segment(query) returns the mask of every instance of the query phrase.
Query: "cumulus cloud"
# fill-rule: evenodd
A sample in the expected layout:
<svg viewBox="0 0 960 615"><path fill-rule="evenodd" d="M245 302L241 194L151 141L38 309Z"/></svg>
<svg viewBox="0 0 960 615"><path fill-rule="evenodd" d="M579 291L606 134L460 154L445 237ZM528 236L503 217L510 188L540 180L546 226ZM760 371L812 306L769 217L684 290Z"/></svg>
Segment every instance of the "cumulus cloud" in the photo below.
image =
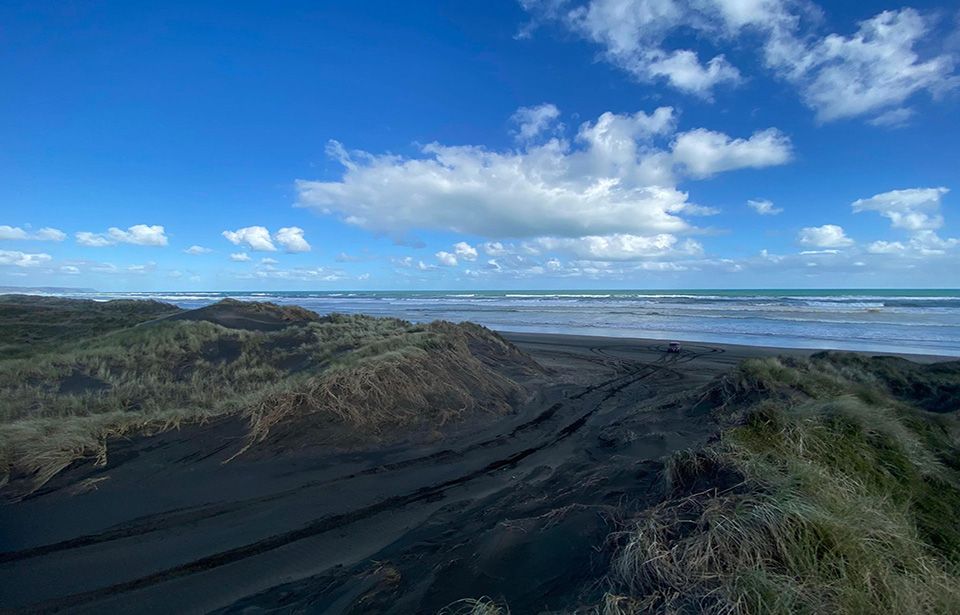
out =
<svg viewBox="0 0 960 615"><path fill-rule="evenodd" d="M169 243L162 225L152 225L138 224L129 227L125 230L115 227L110 227L106 233L97 233L82 231L74 234L78 244L89 247L104 247L122 243L127 244L146 246L165 246Z"/></svg>
<svg viewBox="0 0 960 615"><path fill-rule="evenodd" d="M445 251L438 251L435 255L438 261L444 266L448 267L452 267L457 266L458 262L456 255Z"/></svg>
<svg viewBox="0 0 960 615"><path fill-rule="evenodd" d="M892 227L909 231L935 230L943 226L943 216L939 213L942 196L950 191L944 187L936 188L917 188L891 191L874 195L872 197L855 201L852 206L854 212L874 211L890 220Z"/></svg>
<svg viewBox="0 0 960 615"><path fill-rule="evenodd" d="M841 248L850 246L854 244L853 240L846 236L844 229L837 225L831 224L827 224L817 227L804 227L799 233L798 240L801 245L808 246L815 248Z"/></svg>
<svg viewBox="0 0 960 615"><path fill-rule="evenodd" d="M346 151L339 143L331 142L327 151L344 165L343 177L337 181L298 180L299 204L325 214L339 214L346 223L397 237L412 230L439 230L497 238L549 236L572 237L618 233L642 235L689 232L695 228L684 216L702 215L712 211L689 202L687 194L676 188L675 165L700 178L733 169L781 164L790 159L789 140L776 130L762 131L745 140L703 130L679 134L672 149L656 145L655 138L667 138L674 128L673 110L666 106L650 114L604 114L595 121L582 124L573 143L557 138L514 151L494 152L479 146L447 146L436 143L423 146L419 158Z"/></svg>
<svg viewBox="0 0 960 615"><path fill-rule="evenodd" d="M0 265L8 265L26 268L39 266L49 262L53 259L49 254L43 253L27 253L20 251L16 251L0 250Z"/></svg>
<svg viewBox="0 0 960 615"><path fill-rule="evenodd" d="M247 262L251 260L249 254L245 253L231 253L229 257L231 261L236 262Z"/></svg>
<svg viewBox="0 0 960 615"><path fill-rule="evenodd" d="M562 125L556 125L560 114L559 110L554 104L545 103L534 107L520 107L510 119L517 126L514 135L518 142L527 142L532 141L541 135L556 128L562 128Z"/></svg>
<svg viewBox="0 0 960 615"><path fill-rule="evenodd" d="M696 50L677 45L676 41L689 40L689 36L676 36L690 32L717 48L742 46L741 39L760 36L759 59L774 74L797 87L804 102L815 111L820 122L867 115L878 125L893 126L902 124L913 111L905 103L919 91L936 95L959 84L948 42L935 42L935 19L910 8L882 12L859 23L852 34L821 34L822 11L812 2L793 0L591 0L571 3L552 0L520 0L536 22L553 21L601 47L607 60L644 82L662 80L678 90L708 98L717 85L741 82L740 71L720 53L705 61Z"/></svg>
<svg viewBox="0 0 960 615"><path fill-rule="evenodd" d="M477 259L478 255L478 251L471 245L465 242L459 242L453 245L454 253L458 258L469 261L473 261Z"/></svg>
<svg viewBox="0 0 960 615"><path fill-rule="evenodd" d="M24 230L23 228L4 225L0 225L0 240L27 240L50 241L62 241L66 238L66 234L57 228L45 227L35 231Z"/></svg>
<svg viewBox="0 0 960 615"><path fill-rule="evenodd" d="M222 236L235 245L242 246L254 251L264 251L273 252L278 250L274 242L280 245L287 253L296 253L309 252L311 247L304 237L304 230L298 227L287 227L281 228L275 233L271 235L270 231L264 226L250 226L231 231L227 230L222 232Z"/></svg>
<svg viewBox="0 0 960 615"><path fill-rule="evenodd" d="M753 209L760 215L776 215L782 213L784 209L775 207L772 201L764 199L760 199L754 200L752 199L747 201L747 205Z"/></svg>
<svg viewBox="0 0 960 615"><path fill-rule="evenodd" d="M311 248L310 244L304 239L304 230L298 227L285 227L278 230L274 236L275 241L283 247L286 252L291 253L298 253L309 252Z"/></svg>
<svg viewBox="0 0 960 615"><path fill-rule="evenodd" d="M245 246L254 251L276 251L277 249L272 240L268 229L262 226L252 226L240 228L234 231L224 230L221 235L234 245Z"/></svg>
<svg viewBox="0 0 960 615"><path fill-rule="evenodd" d="M486 254L492 256L497 256L506 253L506 250L502 242L487 242L482 245L483 249Z"/></svg>
<svg viewBox="0 0 960 615"><path fill-rule="evenodd" d="M872 254L897 254L902 253L907 249L902 242L889 242L887 241L879 240L871 243L867 246L867 251Z"/></svg>
<svg viewBox="0 0 960 615"><path fill-rule="evenodd" d="M708 177L720 172L743 168L760 168L785 164L792 156L790 140L777 129L769 129L758 132L747 139L732 139L724 134L704 129L698 129L678 135L672 146L674 159L686 168L693 177Z"/></svg>
<svg viewBox="0 0 960 615"><path fill-rule="evenodd" d="M213 251L209 248L198 245L193 245L188 248L184 250L184 253L192 255L198 255L207 254Z"/></svg>

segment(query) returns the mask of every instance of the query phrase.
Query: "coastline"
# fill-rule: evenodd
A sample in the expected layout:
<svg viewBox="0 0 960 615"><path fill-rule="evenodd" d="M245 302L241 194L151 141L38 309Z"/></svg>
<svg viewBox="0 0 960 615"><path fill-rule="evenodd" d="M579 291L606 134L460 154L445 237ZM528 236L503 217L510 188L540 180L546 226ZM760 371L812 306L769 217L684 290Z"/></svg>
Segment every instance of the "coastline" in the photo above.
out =
<svg viewBox="0 0 960 615"><path fill-rule="evenodd" d="M149 299L172 303L183 309L198 309L225 298L299 306L321 314L340 313L392 317L422 324L437 320L478 323L497 331L653 339L780 348L823 349L885 353L960 357L960 291L953 289L839 289L757 290L713 290L467 291L212 291L64 293L60 296L107 301L111 299Z"/></svg>
<svg viewBox="0 0 960 615"><path fill-rule="evenodd" d="M631 345L645 349L655 347L665 349L668 342L677 341L687 345L707 345L721 350L737 361L753 358L774 357L779 356L806 357L819 352L848 352L868 356L889 356L906 359L918 363L932 363L960 360L960 356L905 352L893 352L865 349L851 349L824 347L810 348L715 342L707 339L649 338L644 337L591 335L497 330L500 335L527 351L536 352L536 347L544 344L583 347L599 344Z"/></svg>

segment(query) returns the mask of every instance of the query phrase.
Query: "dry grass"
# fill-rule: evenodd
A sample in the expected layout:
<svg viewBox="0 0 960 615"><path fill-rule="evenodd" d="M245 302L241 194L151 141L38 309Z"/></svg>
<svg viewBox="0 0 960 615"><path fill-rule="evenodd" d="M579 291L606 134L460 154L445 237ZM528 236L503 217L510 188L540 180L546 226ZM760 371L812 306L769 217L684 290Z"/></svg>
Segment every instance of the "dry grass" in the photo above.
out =
<svg viewBox="0 0 960 615"><path fill-rule="evenodd" d="M509 615L510 611L508 607L504 604L498 603L486 595L477 599L469 598L459 600L448 605L439 611L438 615Z"/></svg>
<svg viewBox="0 0 960 615"><path fill-rule="evenodd" d="M0 392L6 401L0 409L0 486L15 478L26 479L34 490L78 459L89 458L105 464L107 441L129 433L153 433L231 413L250 419L250 444L263 443L278 425L297 420L298 428L337 424L361 433L377 434L387 427L403 427L426 421L437 427L474 409L504 411L522 390L514 381L488 366L482 358L503 359L510 346L487 329L439 323L421 326L395 319L334 315L321 318L305 310L224 302L222 311L205 307L201 322L184 318L188 314L61 344L56 351L39 351L27 357L0 361ZM235 317L239 308L243 317L287 323L277 330L230 329L215 322L219 316Z"/></svg>
<svg viewBox="0 0 960 615"><path fill-rule="evenodd" d="M865 395L858 385L869 379L869 363L851 371L849 364L833 365L830 357L787 365L778 360L752 361L718 385L724 395L750 401L746 409L718 403L719 412L738 417L738 423L724 432L721 442L700 452L679 454L667 468L667 479L676 496L648 511L617 538L620 545L609 571L613 590L601 610L612 613L682 612L743 613L951 613L960 602L960 533L955 522L960 509L960 481L956 416L934 415L909 406L876 385ZM690 486L709 487L694 494Z"/></svg>

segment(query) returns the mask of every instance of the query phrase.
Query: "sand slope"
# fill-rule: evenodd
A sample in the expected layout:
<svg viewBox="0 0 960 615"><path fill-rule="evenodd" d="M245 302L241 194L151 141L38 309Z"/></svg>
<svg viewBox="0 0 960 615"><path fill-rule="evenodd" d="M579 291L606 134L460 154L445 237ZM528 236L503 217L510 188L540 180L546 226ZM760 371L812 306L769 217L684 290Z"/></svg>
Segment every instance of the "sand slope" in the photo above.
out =
<svg viewBox="0 0 960 615"><path fill-rule="evenodd" d="M695 389L745 356L744 351L689 344L681 356L665 354L663 343L516 335L515 341L568 384L546 386L517 414L493 423L466 424L434 444L361 451L264 456L221 464L242 445L242 425L233 419L115 444L108 467L59 477L44 494L1 508L0 603L12 608L63 608L83 612L199 612L261 608L305 608L317 612L431 612L465 595L494 594L507 598L516 613L559 607L572 599L569 593L602 570L590 555L610 530L608 516L625 505L636 506L657 497L659 460L672 451L702 443L715 429L707 416L675 404L677 396Z"/></svg>

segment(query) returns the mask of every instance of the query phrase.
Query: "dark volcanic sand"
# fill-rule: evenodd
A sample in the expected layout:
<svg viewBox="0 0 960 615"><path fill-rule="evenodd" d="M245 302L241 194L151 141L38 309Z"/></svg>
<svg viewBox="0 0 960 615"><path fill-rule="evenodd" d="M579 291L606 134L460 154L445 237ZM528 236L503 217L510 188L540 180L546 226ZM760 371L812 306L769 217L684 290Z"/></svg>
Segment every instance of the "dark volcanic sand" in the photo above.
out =
<svg viewBox="0 0 960 615"><path fill-rule="evenodd" d="M661 460L672 451L701 445L716 430L705 411L675 401L747 357L809 352L686 343L681 355L667 355L666 342L510 333L509 338L555 372L559 384L547 386L519 413L497 421L461 427L433 444L344 453L318 451L224 461L240 448L243 429L235 420L111 444L108 468L81 466L58 478L31 499L0 507L0 607L15 610L64 610L95 613L282 612L431 613L459 598L486 595L508 601L515 614L576 605L580 591L602 576L606 563L602 546L621 508L646 506L659 496Z"/></svg>

